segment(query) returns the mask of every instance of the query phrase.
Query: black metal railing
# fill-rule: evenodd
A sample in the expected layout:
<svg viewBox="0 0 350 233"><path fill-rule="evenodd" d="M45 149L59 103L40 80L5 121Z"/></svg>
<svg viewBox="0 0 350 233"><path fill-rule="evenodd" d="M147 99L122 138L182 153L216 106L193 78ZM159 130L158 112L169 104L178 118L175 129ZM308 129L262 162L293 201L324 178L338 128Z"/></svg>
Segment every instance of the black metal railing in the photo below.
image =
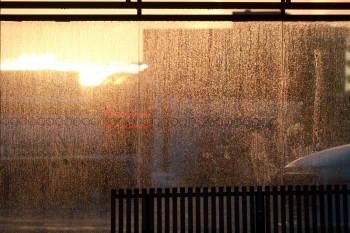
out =
<svg viewBox="0 0 350 233"><path fill-rule="evenodd" d="M320 232L349 233L349 200L350 190L348 185L336 186L290 186L256 187L212 188L204 188L158 189L141 189L127 190L111 191L111 232L167 232L257 232L262 233L277 232Z"/></svg>
<svg viewBox="0 0 350 233"><path fill-rule="evenodd" d="M89 2L61 1L49 2L13 1L9 2L5 1L0 2L0 9L89 9L91 13L87 14L8 14L0 13L0 20L5 21L84 21L92 20L93 21L262 21L266 20L273 21L349 21L349 14L343 14L331 15L325 14L321 15L301 14L286 14L285 10L350 10L350 2L291 2L291 0L282 0L279 2L143 2L140 0L133 2L127 0L123 2ZM142 9L155 9L159 10L170 9L190 9L194 10L207 9L238 10L249 10L253 9L262 10L272 10L279 11L281 14L266 14L262 15L256 14L209 14L201 15L167 14L143 14ZM135 9L135 14L98 14L93 11L101 9Z"/></svg>

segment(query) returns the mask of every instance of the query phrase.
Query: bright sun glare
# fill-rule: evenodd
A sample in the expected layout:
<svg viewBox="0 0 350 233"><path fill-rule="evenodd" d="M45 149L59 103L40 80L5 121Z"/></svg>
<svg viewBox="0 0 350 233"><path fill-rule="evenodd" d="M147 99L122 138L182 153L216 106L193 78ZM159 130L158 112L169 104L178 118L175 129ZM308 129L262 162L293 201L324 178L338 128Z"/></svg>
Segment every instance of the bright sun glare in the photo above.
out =
<svg viewBox="0 0 350 233"><path fill-rule="evenodd" d="M71 71L78 71L80 75L80 84L83 86L96 86L102 83L104 79L113 74L120 73L137 73L142 71L146 69L148 65L142 64L141 65L135 64L126 64L118 62L113 62L107 65L103 65L94 63L84 62L63 62L57 61L56 56L52 54L34 55L30 55L24 54L14 60L5 60L5 62L1 64L1 70L48 70Z"/></svg>

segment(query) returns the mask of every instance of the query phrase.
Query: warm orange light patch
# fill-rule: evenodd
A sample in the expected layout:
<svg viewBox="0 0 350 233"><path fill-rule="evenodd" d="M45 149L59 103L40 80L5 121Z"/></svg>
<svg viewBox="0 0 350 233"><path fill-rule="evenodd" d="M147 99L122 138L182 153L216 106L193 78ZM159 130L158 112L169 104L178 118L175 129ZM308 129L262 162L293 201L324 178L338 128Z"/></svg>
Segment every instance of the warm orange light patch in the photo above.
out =
<svg viewBox="0 0 350 233"><path fill-rule="evenodd" d="M142 71L146 69L148 65L142 64L141 65L135 64L127 64L116 62L111 63L107 65L103 65L94 63L86 62L63 62L57 61L56 57L52 54L34 55L29 55L23 54L18 58L14 60L5 60L5 62L1 64L1 70L48 70L71 71L78 71L80 74L80 84L83 86L96 86L102 83L104 79L113 74L120 73L137 73ZM124 78L118 80L118 84L120 84L126 79Z"/></svg>

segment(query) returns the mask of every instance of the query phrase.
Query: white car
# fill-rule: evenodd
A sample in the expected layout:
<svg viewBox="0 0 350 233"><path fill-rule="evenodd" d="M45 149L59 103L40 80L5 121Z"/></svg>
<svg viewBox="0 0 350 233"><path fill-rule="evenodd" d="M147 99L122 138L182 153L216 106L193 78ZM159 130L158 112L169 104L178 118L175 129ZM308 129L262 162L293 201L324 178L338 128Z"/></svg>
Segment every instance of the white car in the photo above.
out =
<svg viewBox="0 0 350 233"><path fill-rule="evenodd" d="M317 190L320 184L326 189L325 185L350 185L350 144L336 147L311 154L296 160L287 165L285 168L283 177L284 185L316 185ZM320 197L316 197L316 220L316 232L324 232L345 233L349 233L349 225L344 223L350 223L350 210L349 193L347 196L348 201L347 212L345 212L344 201L342 194L338 201L339 205L337 210L336 203L336 195L332 194L331 196L328 195L324 196L323 203L324 209L322 214ZM303 211L305 210L305 197L303 197L301 205L302 212L301 215L301 228L305 228L304 221L306 215ZM293 205L294 211L294 228L298 229L297 220L297 213L295 212L297 209L297 205L295 201ZM309 232L315 232L313 220L310 214L309 219L310 223L308 227ZM309 196L308 201L309 201L308 208L312 212L314 207L312 207L311 196ZM287 230L291 225L287 221L286 226ZM323 214L324 219L320 218ZM344 218L348 215L347 219ZM287 209L289 208L287 203ZM337 217L339 222L337 223Z"/></svg>
<svg viewBox="0 0 350 233"><path fill-rule="evenodd" d="M341 146L335 147L311 154L296 160L287 165L284 170L283 179L285 185L337 185L350 184L350 144L346 144Z"/></svg>

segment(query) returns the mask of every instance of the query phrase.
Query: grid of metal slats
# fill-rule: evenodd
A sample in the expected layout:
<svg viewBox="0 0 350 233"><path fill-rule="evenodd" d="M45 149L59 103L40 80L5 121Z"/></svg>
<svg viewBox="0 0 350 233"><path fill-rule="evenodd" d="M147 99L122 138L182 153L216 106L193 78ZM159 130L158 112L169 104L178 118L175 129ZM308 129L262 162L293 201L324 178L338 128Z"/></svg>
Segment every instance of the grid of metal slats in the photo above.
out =
<svg viewBox="0 0 350 233"><path fill-rule="evenodd" d="M269 233L286 232L324 232L349 233L349 201L350 191L348 186L336 186L296 186L250 187L207 188L144 189L140 190L112 190L111 221L111 232L236 232L250 233L259 232Z"/></svg>

